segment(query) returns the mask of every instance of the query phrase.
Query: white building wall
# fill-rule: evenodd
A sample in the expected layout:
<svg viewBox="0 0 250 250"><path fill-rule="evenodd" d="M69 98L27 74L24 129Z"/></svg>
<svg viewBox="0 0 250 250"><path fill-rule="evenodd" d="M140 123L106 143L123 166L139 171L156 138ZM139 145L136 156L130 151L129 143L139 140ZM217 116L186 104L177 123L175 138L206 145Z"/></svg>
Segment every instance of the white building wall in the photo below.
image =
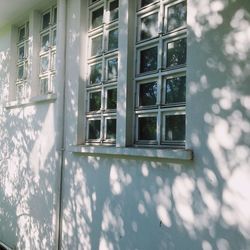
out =
<svg viewBox="0 0 250 250"><path fill-rule="evenodd" d="M81 30L80 17L81 7L80 0L75 0L67 2L66 87L65 148L62 189L62 224L61 249L145 249L208 250L212 249L243 250L250 249L250 197L249 193L250 165L250 118L250 87L249 83L250 69L250 4L246 1L208 1L188 0L188 22L189 28L187 66L187 147L193 150L194 159L190 161L137 157L90 155L72 152L72 146L77 140L78 95L79 91ZM2 108L0 124L1 146L0 157L0 240L20 249L51 249L54 245L53 203L59 176L56 171L55 156L56 137L54 104L40 103L42 104L7 110ZM8 59L9 31L5 29L0 32L0 86L4 85L7 76L3 66Z"/></svg>

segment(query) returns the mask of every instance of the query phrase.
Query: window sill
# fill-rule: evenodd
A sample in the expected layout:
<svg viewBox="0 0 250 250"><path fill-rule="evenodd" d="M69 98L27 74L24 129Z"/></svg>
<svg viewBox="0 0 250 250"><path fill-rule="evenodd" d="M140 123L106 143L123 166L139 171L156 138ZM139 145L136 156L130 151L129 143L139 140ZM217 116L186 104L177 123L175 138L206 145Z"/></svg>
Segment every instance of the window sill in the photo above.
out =
<svg viewBox="0 0 250 250"><path fill-rule="evenodd" d="M120 158L125 158L129 157L136 158L145 158L153 160L185 160L189 161L193 159L193 154L192 150L188 149L171 149L139 148L129 147L123 148L113 147L95 146L73 145L71 145L69 149L72 153L87 155L91 155L95 156L102 155L115 157Z"/></svg>
<svg viewBox="0 0 250 250"><path fill-rule="evenodd" d="M17 108L25 106L30 106L38 103L47 102L53 102L55 101L57 97L56 94L49 94L45 95L37 96L21 100L10 101L10 102L5 103L5 108L8 109Z"/></svg>

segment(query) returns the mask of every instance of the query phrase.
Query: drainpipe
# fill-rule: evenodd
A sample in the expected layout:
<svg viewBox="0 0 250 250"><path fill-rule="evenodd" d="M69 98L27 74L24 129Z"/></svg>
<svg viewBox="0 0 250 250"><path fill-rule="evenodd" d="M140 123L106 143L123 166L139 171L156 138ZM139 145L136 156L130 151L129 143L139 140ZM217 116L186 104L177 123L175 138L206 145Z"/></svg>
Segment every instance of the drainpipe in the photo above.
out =
<svg viewBox="0 0 250 250"><path fill-rule="evenodd" d="M55 174L56 178L55 209L55 220L56 230L55 235L56 249L61 249L61 242L62 220L62 186L63 178L64 162L65 158L64 154L65 150L65 110L66 106L65 102L66 90L66 75L65 71L66 67L66 32L67 4L67 0L57 0L57 47L56 68L56 72L57 72L55 84L56 84L56 88L57 99L55 111L56 135L56 172Z"/></svg>

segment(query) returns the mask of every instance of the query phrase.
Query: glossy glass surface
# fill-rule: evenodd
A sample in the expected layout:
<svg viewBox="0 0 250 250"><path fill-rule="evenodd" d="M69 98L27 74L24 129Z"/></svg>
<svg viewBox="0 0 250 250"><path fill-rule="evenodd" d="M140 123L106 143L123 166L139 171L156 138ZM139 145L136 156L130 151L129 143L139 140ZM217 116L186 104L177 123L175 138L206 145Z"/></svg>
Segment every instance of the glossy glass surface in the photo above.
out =
<svg viewBox="0 0 250 250"><path fill-rule="evenodd" d="M184 141L185 139L185 115L170 115L165 117L165 140L168 141Z"/></svg>
<svg viewBox="0 0 250 250"><path fill-rule="evenodd" d="M47 56L43 56L42 58L41 56L40 63L40 72L43 73L47 72L49 68L49 57Z"/></svg>
<svg viewBox="0 0 250 250"><path fill-rule="evenodd" d="M116 88L114 89L108 89L107 92L107 109L116 109L117 105L117 90Z"/></svg>
<svg viewBox="0 0 250 250"><path fill-rule="evenodd" d="M41 94L45 94L48 93L49 86L49 82L48 78L44 78L40 80L41 88Z"/></svg>
<svg viewBox="0 0 250 250"><path fill-rule="evenodd" d="M102 42L103 36L101 35L93 38L92 39L91 53L91 57L92 56L98 55L102 53Z"/></svg>
<svg viewBox="0 0 250 250"><path fill-rule="evenodd" d="M154 14L147 16L143 18L141 18L141 24L140 22L141 27L140 28L140 40L143 40L152 38L158 36L158 13L154 13Z"/></svg>
<svg viewBox="0 0 250 250"><path fill-rule="evenodd" d="M100 137L101 121L99 120L89 120L88 122L89 124L88 139L92 140L99 139Z"/></svg>
<svg viewBox="0 0 250 250"><path fill-rule="evenodd" d="M158 47L153 47L148 49L142 50L141 49L140 56L140 73L144 73L152 71L157 69L157 65L158 51Z"/></svg>
<svg viewBox="0 0 250 250"><path fill-rule="evenodd" d="M50 23L50 12L46 13L42 16L42 29L45 29L49 27Z"/></svg>
<svg viewBox="0 0 250 250"><path fill-rule="evenodd" d="M108 48L109 52L111 50L113 50L118 48L118 29L114 29L114 30L109 31L108 42Z"/></svg>
<svg viewBox="0 0 250 250"><path fill-rule="evenodd" d="M20 28L19 29L19 35L18 40L19 42L24 40L25 38L25 26L24 26Z"/></svg>
<svg viewBox="0 0 250 250"><path fill-rule="evenodd" d="M97 111L101 109L101 91L97 91L99 92L95 92L89 93L89 111Z"/></svg>
<svg viewBox="0 0 250 250"><path fill-rule="evenodd" d="M118 19L119 17L119 1L117 0L113 1L112 1L109 6L110 16L110 22Z"/></svg>
<svg viewBox="0 0 250 250"><path fill-rule="evenodd" d="M143 7L147 5L156 1L157 0L141 0L141 7Z"/></svg>
<svg viewBox="0 0 250 250"><path fill-rule="evenodd" d="M23 64L19 66L18 67L18 79L20 80L24 78L24 65Z"/></svg>
<svg viewBox="0 0 250 250"><path fill-rule="evenodd" d="M156 125L157 121L156 117L141 117L139 118L138 119L138 140L156 140Z"/></svg>
<svg viewBox="0 0 250 250"><path fill-rule="evenodd" d="M167 44L167 67L170 67L185 64L186 62L186 39L185 38L171 42Z"/></svg>
<svg viewBox="0 0 250 250"><path fill-rule="evenodd" d="M26 47L22 46L18 48L18 58L19 60L23 60L25 56L25 48Z"/></svg>
<svg viewBox="0 0 250 250"><path fill-rule="evenodd" d="M49 34L45 34L47 35L43 35L42 38L42 42L41 47L42 51L45 51L49 49L50 42L50 38Z"/></svg>
<svg viewBox="0 0 250 250"><path fill-rule="evenodd" d="M90 70L90 84L97 84L101 82L102 78L102 63L96 63L98 64L91 65Z"/></svg>
<svg viewBox="0 0 250 250"><path fill-rule="evenodd" d="M157 96L157 82L152 82L150 83L140 84L139 87L139 106L145 106L154 105L156 104Z"/></svg>
<svg viewBox="0 0 250 250"><path fill-rule="evenodd" d="M97 28L99 26L103 24L103 11L104 11L103 7L102 7L98 9L93 11L92 14L91 28L94 29L92 28Z"/></svg>
<svg viewBox="0 0 250 250"><path fill-rule="evenodd" d="M112 58L114 59L109 59L107 63L108 63L108 73L107 80L109 80L116 79L118 75L118 59L116 58Z"/></svg>
<svg viewBox="0 0 250 250"><path fill-rule="evenodd" d="M106 132L106 139L113 140L117 139L116 138L116 119L107 119L106 127L107 125Z"/></svg>

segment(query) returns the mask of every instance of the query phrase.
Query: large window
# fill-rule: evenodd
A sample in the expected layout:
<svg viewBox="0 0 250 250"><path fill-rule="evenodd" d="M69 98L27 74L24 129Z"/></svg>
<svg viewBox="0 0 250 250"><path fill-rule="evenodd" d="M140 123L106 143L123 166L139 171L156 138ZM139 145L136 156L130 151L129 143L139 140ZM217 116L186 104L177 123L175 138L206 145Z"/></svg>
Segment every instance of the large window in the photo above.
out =
<svg viewBox="0 0 250 250"><path fill-rule="evenodd" d="M42 14L41 19L40 45L40 72L39 76L40 80L40 94L45 94L52 93L54 90L55 69L56 59L56 28L57 12L57 8L53 7L48 10Z"/></svg>
<svg viewBox="0 0 250 250"><path fill-rule="evenodd" d="M27 79L28 71L28 54L29 48L28 50L29 42L29 22L26 22L18 28L17 49L17 69L16 90L16 99L20 99L25 98L29 96L30 90Z"/></svg>
<svg viewBox="0 0 250 250"><path fill-rule="evenodd" d="M135 128L134 143L137 145L151 145L171 147L183 147L185 144L185 111L186 89L186 1L169 1L161 0L159 1L139 0L136 15L137 28L135 50L135 59L136 63L134 88L135 92L134 119Z"/></svg>
<svg viewBox="0 0 250 250"><path fill-rule="evenodd" d="M86 134L86 144L114 144L116 140L116 127L117 93L118 63L118 37L119 33L118 28L118 21L119 17L118 8L119 4L118 0L103 0L95 1L89 1L88 14L89 12L88 36L88 52L87 67L88 69L86 86L85 90L86 102L87 103L85 112Z"/></svg>

